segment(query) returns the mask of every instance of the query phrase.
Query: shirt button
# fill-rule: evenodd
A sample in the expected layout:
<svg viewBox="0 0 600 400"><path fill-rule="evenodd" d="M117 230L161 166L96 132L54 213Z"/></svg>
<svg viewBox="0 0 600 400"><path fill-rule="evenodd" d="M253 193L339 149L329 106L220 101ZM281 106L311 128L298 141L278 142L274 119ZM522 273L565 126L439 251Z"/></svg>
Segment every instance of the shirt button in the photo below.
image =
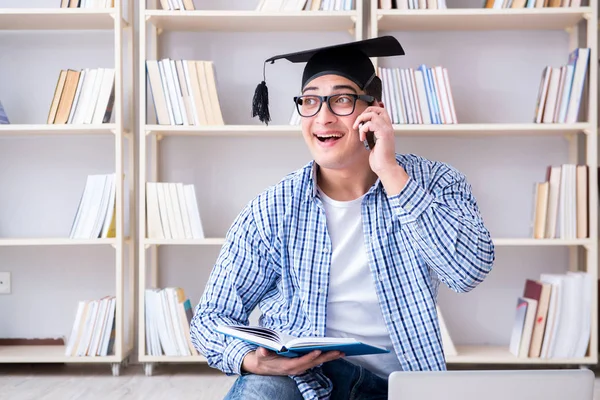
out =
<svg viewBox="0 0 600 400"><path fill-rule="evenodd" d="M406 204L405 209L407 210L411 210L412 208L411 204L409 203L410 204Z"/></svg>
<svg viewBox="0 0 600 400"><path fill-rule="evenodd" d="M313 333L315 334L313 335L318 335L318 331L315 329Z"/></svg>
<svg viewBox="0 0 600 400"><path fill-rule="evenodd" d="M318 292L322 294L323 293L323 289L321 287L320 289L319 287Z"/></svg>

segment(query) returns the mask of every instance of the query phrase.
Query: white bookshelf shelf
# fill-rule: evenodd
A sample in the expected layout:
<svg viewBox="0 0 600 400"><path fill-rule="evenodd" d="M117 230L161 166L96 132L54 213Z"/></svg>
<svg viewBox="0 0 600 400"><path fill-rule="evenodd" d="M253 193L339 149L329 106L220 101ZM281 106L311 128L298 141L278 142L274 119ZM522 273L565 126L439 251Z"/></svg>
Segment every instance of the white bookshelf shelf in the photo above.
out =
<svg viewBox="0 0 600 400"><path fill-rule="evenodd" d="M544 239L522 238L498 238L493 240L495 246L505 247L514 246L532 247L537 246L584 246L584 247L592 245L592 239ZM225 238L188 239L150 239L146 238L143 242L146 246L155 245L178 245L201 246L208 246L223 245L225 242Z"/></svg>
<svg viewBox="0 0 600 400"><path fill-rule="evenodd" d="M464 135L481 136L508 135L513 136L547 136L576 134L590 132L590 125L586 123L564 124L546 124L524 123L511 124L501 123L485 123L481 124L426 124L394 125L396 135L401 136L460 136ZM297 137L301 136L301 126L289 125L238 125L202 126L163 125L145 125L145 134L158 134L166 136L238 136L242 137L269 136L284 136Z"/></svg>
<svg viewBox="0 0 600 400"><path fill-rule="evenodd" d="M0 358L2 362L11 363L102 363L117 363L122 360L118 357L113 355L105 356L85 356L79 357L65 356L65 345L15 345L13 346L0 346Z"/></svg>
<svg viewBox="0 0 600 400"><path fill-rule="evenodd" d="M338 31L354 29L357 15L356 11L341 11L333 12L313 11L291 12L282 13L278 12L236 11L209 11L203 10L184 11L145 10L146 20L160 30L195 31L236 31L240 32L247 31Z"/></svg>
<svg viewBox="0 0 600 400"><path fill-rule="evenodd" d="M114 9L102 9L66 8L46 9L31 8L27 9L0 9L0 30L114 30L116 14ZM122 21L125 27L127 25L126 21Z"/></svg>
<svg viewBox="0 0 600 400"><path fill-rule="evenodd" d="M183 363L205 363L207 362L206 358L200 355L188 356L160 356L142 355L138 358L140 362L160 362Z"/></svg>
<svg viewBox="0 0 600 400"><path fill-rule="evenodd" d="M188 245L205 246L224 245L225 239L223 238L207 238L203 239L144 239L143 243L148 246L153 245Z"/></svg>
<svg viewBox="0 0 600 400"><path fill-rule="evenodd" d="M552 365L550 364L560 365L571 364L576 365L595 364L595 358L591 357L577 358L556 358L552 359L540 358L519 358L510 353L508 346L466 345L468 346L456 346L457 356L446 356L447 364L527 364Z"/></svg>
<svg viewBox="0 0 600 400"><path fill-rule="evenodd" d="M53 124L7 124L5 125L0 125L0 136L5 135L42 135L46 134L59 135L114 135L116 130L116 124L88 125L75 125L67 124L63 125Z"/></svg>
<svg viewBox="0 0 600 400"><path fill-rule="evenodd" d="M377 28L381 31L421 31L454 30L466 31L471 30L513 30L517 27L523 30L539 30L564 29L574 26L583 19L588 18L592 15L591 7L567 8L555 8L515 9L455 9L433 10L378 10L375 18L379 19Z"/></svg>
<svg viewBox="0 0 600 400"><path fill-rule="evenodd" d="M60 246L95 245L116 245L118 239L112 238L84 239L56 238L0 238L0 246Z"/></svg>

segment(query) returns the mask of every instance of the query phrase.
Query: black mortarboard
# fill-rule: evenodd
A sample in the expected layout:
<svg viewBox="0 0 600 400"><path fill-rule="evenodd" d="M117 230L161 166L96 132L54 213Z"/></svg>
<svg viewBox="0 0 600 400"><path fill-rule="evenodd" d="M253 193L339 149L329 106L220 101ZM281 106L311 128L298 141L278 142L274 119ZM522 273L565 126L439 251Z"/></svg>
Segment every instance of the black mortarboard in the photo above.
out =
<svg viewBox="0 0 600 400"><path fill-rule="evenodd" d="M321 75L332 74L340 75L355 82L363 91L376 75L375 69L369 57L385 57L405 54L402 47L395 37L391 36L381 37L351 42L308 50L280 55L269 58L264 62L273 64L276 60L284 58L294 63L307 62L304 70L302 80L302 88L313 79ZM260 121L267 123L271 120L268 108L268 92L263 69L263 80L257 87L254 95L252 117L259 116Z"/></svg>

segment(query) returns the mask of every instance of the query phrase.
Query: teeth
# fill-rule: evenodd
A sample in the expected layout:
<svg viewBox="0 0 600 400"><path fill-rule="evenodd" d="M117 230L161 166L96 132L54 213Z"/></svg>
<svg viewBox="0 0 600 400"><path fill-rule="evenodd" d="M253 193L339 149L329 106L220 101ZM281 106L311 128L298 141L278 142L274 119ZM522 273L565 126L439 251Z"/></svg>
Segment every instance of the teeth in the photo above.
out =
<svg viewBox="0 0 600 400"><path fill-rule="evenodd" d="M319 138L324 138L322 139L331 138L340 138L341 136L330 135L328 136L321 136L315 135Z"/></svg>

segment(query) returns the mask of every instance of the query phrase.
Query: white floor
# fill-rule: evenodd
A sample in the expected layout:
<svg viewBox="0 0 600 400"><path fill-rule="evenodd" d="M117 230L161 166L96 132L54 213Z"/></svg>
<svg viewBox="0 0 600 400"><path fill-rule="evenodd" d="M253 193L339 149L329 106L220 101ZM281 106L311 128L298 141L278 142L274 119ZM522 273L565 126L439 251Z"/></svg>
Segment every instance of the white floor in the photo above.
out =
<svg viewBox="0 0 600 400"><path fill-rule="evenodd" d="M235 379L202 365L178 365L160 366L156 368L152 377L145 377L141 365L132 365L122 370L121 375L117 377L112 376L109 365L104 366L80 365L0 365L0 400L99 400L142 399L146 400L181 399L222 400ZM596 378L595 400L600 400L600 378Z"/></svg>

